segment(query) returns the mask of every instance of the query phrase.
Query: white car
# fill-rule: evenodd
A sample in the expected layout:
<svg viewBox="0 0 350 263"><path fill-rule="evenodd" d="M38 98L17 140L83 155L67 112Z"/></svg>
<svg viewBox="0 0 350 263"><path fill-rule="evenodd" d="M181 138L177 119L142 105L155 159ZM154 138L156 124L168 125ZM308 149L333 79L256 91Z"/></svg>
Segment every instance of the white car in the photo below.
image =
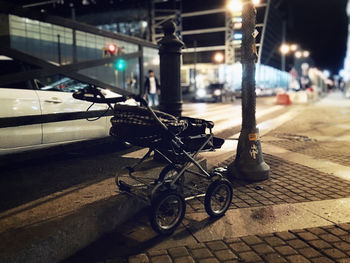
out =
<svg viewBox="0 0 350 263"><path fill-rule="evenodd" d="M0 85L0 155L53 146L58 144L67 143L90 139L105 137L109 135L110 121L110 116L104 116L97 120L90 121L85 118L95 119L106 112L107 105L103 104L93 104L85 101L77 100L72 97L72 92L83 88L88 85L65 77L53 76L40 81L35 79L29 81L14 83ZM19 72L25 69L26 66L19 62L0 55L0 65L1 71L0 76ZM119 95L107 90L103 90L107 97L114 97Z"/></svg>

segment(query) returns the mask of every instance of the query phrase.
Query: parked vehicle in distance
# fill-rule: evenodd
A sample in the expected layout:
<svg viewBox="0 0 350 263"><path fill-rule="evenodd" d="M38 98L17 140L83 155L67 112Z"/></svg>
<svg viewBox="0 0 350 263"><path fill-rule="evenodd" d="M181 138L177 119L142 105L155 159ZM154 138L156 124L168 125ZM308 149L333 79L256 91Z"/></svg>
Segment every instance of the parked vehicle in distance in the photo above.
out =
<svg viewBox="0 0 350 263"><path fill-rule="evenodd" d="M195 99L195 101L208 102L219 102L234 101L235 99L234 93L230 90L228 89L226 84L222 83L211 83L211 84L204 88L198 88L196 92Z"/></svg>
<svg viewBox="0 0 350 263"><path fill-rule="evenodd" d="M4 77L0 83L0 155L2 155L53 146L60 144L105 137L109 136L110 122L110 116L106 116L107 105L103 104L94 104L74 99L72 93L87 86L88 84L60 75L52 75L54 76L32 79L25 81L7 80ZM33 69L31 66L4 56L0 56L0 76L10 75ZM109 90L101 89L106 97L118 97L120 95Z"/></svg>

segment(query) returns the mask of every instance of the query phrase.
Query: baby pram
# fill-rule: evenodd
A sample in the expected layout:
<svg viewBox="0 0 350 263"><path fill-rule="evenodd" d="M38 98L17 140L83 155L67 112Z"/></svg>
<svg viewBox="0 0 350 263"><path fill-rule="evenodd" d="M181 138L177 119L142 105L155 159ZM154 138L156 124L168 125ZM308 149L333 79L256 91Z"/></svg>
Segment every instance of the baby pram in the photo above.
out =
<svg viewBox="0 0 350 263"><path fill-rule="evenodd" d="M130 184L130 180L124 180L125 175L116 175L116 183L120 190L139 197L151 204L150 222L154 230L161 234L171 234L181 222L185 214L186 208L184 188L188 187L185 175L190 174L210 181L204 196L204 206L207 213L214 218L223 216L229 207L232 200L233 192L231 184L219 172L208 173L195 158L201 151L211 151L221 147L224 140L213 136L212 129L214 125L211 121L186 117L177 118L164 112L153 110L142 97L134 95L111 98L105 98L100 89L90 86L73 94L74 98L95 103L105 103L114 111L111 120L112 126L110 130L110 135L118 138L137 146L149 148L146 154L132 167L125 167L128 171L128 178L135 182ZM153 152L159 156L168 164L161 171L156 179L148 181L141 177L133 176L136 170ZM129 99L135 100L139 104L133 105L120 104ZM191 164L197 167L197 172L190 168ZM190 199L194 196L186 196L186 199Z"/></svg>

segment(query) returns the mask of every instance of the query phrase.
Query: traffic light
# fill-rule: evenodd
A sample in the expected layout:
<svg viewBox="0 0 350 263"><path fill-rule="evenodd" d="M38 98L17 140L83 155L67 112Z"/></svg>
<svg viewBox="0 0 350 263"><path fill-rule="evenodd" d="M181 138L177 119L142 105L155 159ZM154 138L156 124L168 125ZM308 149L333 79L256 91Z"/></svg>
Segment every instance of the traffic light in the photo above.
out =
<svg viewBox="0 0 350 263"><path fill-rule="evenodd" d="M111 43L111 45L110 43L107 47L107 50L111 56L114 56L115 55L117 51L117 47L116 45Z"/></svg>
<svg viewBox="0 0 350 263"><path fill-rule="evenodd" d="M124 71L126 68L127 64L125 60L121 58L117 60L114 66L116 70L120 71Z"/></svg>

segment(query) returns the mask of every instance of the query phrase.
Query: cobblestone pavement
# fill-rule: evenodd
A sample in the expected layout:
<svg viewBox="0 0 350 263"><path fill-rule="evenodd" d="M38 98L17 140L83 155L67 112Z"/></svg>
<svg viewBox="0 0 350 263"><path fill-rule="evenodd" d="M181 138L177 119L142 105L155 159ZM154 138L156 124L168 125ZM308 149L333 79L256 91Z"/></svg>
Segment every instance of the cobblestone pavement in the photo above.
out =
<svg viewBox="0 0 350 263"><path fill-rule="evenodd" d="M350 197L350 182L325 173L320 172L306 166L284 160L272 155L264 154L264 160L271 166L270 179L257 183L249 183L242 181L233 180L234 196L230 209L240 208L255 207L287 203L294 203L325 200ZM194 200L188 202L188 212L204 212L202 200ZM223 165L230 163L233 160L227 160Z"/></svg>
<svg viewBox="0 0 350 263"><path fill-rule="evenodd" d="M208 242L199 243L191 246L181 246L160 250L149 250L145 252L122 259L111 260L110 262L121 262L138 263L142 262L163 263L188 263L197 262L201 263L236 262L264 262L279 263L288 262L292 263L303 262L323 263L330 262L334 262L345 263L350 262L350 223L330 226L305 229L261 235L249 236L225 240L215 240Z"/></svg>
<svg viewBox="0 0 350 263"><path fill-rule="evenodd" d="M319 227L295 229L291 227L289 231L280 232L272 231L268 234L246 236L229 239L215 238L207 242L201 241L185 229L181 235L180 242L173 237L145 236L142 241L135 241L132 237L136 228L142 229L141 233L146 233L150 226L145 222L133 225L129 222L125 233L109 237L85 249L67 262L97 262L111 263L115 262L128 263L193 263L238 262L242 263L269 262L275 263L284 262L292 263L303 262L321 263L328 262L350 263L350 222ZM233 180L234 196L230 209L237 210L244 208L261 207L336 199L350 197L350 182L326 173L321 172L312 168L280 158L274 155L264 154L264 159L270 166L270 179L263 182L249 183L242 181ZM350 166L350 140L346 132L350 126L350 108L335 107L333 103L329 108L324 105L306 106L301 116L295 118L262 137L262 147L264 151L264 143L274 144L292 151L315 157L315 159L325 159L346 166ZM187 202L187 213L192 214L204 212L202 200L195 199ZM194 242L183 242L187 237L195 238ZM234 160L226 160L222 165L227 165ZM175 242L166 242L170 239ZM167 246L158 246L165 243Z"/></svg>

